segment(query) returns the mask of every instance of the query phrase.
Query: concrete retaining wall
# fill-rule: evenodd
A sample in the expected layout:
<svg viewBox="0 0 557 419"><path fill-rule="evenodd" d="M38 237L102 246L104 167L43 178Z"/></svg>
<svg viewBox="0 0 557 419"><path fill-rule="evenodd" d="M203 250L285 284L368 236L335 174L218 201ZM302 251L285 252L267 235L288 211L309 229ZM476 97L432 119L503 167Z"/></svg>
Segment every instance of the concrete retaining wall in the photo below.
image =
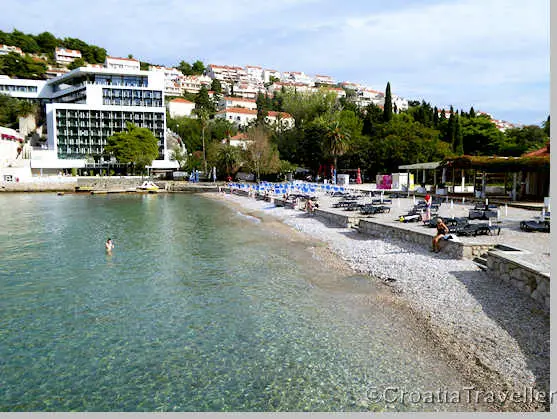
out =
<svg viewBox="0 0 557 419"><path fill-rule="evenodd" d="M510 283L541 304L548 313L550 309L550 274L541 272L536 266L515 259L511 253L497 250L490 250L487 255L487 269L490 274Z"/></svg>
<svg viewBox="0 0 557 419"><path fill-rule="evenodd" d="M431 248L433 235L428 234L405 229L374 222L370 220L360 220L359 225L359 232L376 237L383 238L397 239L421 245L427 248ZM494 245L472 244L466 244L459 242L448 240L441 240L440 245L443 252L454 258L465 258L472 259L487 252Z"/></svg>

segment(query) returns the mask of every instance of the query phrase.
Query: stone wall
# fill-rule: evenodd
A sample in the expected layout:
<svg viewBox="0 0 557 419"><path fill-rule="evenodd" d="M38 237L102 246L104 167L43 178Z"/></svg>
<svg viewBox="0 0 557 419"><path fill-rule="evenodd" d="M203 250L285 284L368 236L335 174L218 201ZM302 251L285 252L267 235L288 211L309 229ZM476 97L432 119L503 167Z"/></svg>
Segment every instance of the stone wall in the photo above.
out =
<svg viewBox="0 0 557 419"><path fill-rule="evenodd" d="M352 217L348 215L337 214L332 212L325 211L320 209L315 209L315 215L320 218L325 219L329 223L336 226L343 228L351 227L357 225L359 218L357 217Z"/></svg>
<svg viewBox="0 0 557 419"><path fill-rule="evenodd" d="M77 178L73 177L61 177L43 178L37 177L29 180L17 182L0 182L0 192L58 192L56 191L65 192L74 191L77 184Z"/></svg>
<svg viewBox="0 0 557 419"><path fill-rule="evenodd" d="M383 239L396 239L421 245L427 248L431 248L433 235L425 232L419 232L406 229L400 227L392 226L374 222L370 220L360 220L359 225L359 232ZM472 259L486 253L493 245L470 244L449 240L441 240L440 243L443 253L447 254L452 257L460 259L465 258Z"/></svg>
<svg viewBox="0 0 557 419"><path fill-rule="evenodd" d="M140 176L127 176L123 177L117 176L101 176L97 177L93 176L81 176L77 178L77 186L91 188L95 190L124 190L138 187L147 179Z"/></svg>
<svg viewBox="0 0 557 419"><path fill-rule="evenodd" d="M550 274L542 272L535 266L526 262L520 261L514 258L511 252L504 252L497 250L490 250L487 255L487 270L492 275L510 283L542 305L548 313L550 309Z"/></svg>

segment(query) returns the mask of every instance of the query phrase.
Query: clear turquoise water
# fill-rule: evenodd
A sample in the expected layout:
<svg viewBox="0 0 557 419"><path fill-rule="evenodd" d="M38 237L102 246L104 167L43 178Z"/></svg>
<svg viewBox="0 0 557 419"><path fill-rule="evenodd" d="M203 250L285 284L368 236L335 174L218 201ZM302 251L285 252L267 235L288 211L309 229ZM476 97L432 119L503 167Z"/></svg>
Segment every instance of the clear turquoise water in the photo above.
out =
<svg viewBox="0 0 557 419"><path fill-rule="evenodd" d="M217 202L193 195L128 195L90 196L42 194L2 194L0 202L0 411L270 411L463 410L468 406L443 403L435 405L395 401L361 402L376 388L391 386L409 390L459 389L466 385L457 372L448 366L403 313L381 301L381 294L367 278L340 275L316 262L306 250L307 244L287 239L282 234ZM112 256L105 253L103 243L111 235L116 246Z"/></svg>

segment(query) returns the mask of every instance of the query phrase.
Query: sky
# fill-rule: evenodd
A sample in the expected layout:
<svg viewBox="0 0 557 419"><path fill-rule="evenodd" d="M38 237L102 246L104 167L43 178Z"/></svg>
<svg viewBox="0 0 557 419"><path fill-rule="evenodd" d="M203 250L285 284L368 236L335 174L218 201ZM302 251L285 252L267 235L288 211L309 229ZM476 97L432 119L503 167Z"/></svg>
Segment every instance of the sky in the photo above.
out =
<svg viewBox="0 0 557 419"><path fill-rule="evenodd" d="M100 0L89 2L70 0L1 0L0 29L8 33L15 29L36 35L46 30L59 38L74 37L106 49L109 55L127 57L128 53L141 60L171 67L183 60L191 63L199 59L205 64L238 65L256 65L280 71L301 71L309 75L321 74L333 77L337 82L349 81L363 84L382 92L390 81L392 93L410 100L424 100L437 107L484 111L496 118L519 124L541 124L550 113L550 91L549 0L347 0L343 2L336 0L221 0L201 1L179 0Z"/></svg>

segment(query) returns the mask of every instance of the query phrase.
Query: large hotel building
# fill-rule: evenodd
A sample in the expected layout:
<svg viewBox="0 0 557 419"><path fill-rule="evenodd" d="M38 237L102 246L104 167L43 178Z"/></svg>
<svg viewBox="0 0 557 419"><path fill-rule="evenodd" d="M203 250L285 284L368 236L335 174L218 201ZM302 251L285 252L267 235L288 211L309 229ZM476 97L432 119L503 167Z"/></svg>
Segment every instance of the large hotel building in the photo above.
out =
<svg viewBox="0 0 557 419"><path fill-rule="evenodd" d="M55 159L59 168L72 167L85 167L85 162L94 160L98 163L104 161L104 148L108 138L115 133L125 130L128 122L151 130L158 140L159 150L159 160L168 161L168 153L165 139L166 125L166 116L164 102L164 73L140 70L138 60L109 58L103 67L81 67L48 81L13 79L0 75L0 92L14 97L38 100L44 106L47 126L47 150L42 150L42 160L50 160L53 166ZM75 160L81 160L82 164L76 164Z"/></svg>

